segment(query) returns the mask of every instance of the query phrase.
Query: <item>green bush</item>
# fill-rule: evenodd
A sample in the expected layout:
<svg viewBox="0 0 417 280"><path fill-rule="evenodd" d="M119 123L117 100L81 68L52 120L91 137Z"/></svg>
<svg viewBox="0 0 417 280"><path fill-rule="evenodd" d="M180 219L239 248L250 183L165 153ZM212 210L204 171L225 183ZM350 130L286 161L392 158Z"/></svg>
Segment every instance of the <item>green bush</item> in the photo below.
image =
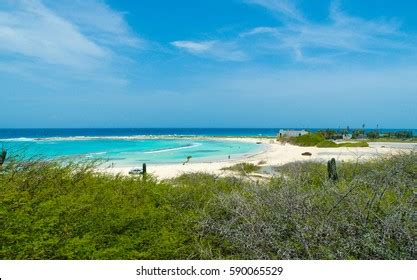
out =
<svg viewBox="0 0 417 280"><path fill-rule="evenodd" d="M239 163L232 166L222 168L222 170L227 170L234 171L238 172L242 174L249 174L258 171L261 167L257 165L250 163Z"/></svg>
<svg viewBox="0 0 417 280"><path fill-rule="evenodd" d="M324 136L320 133L309 133L304 135L296 137L293 137L289 139L289 143L300 146L315 146L319 143L326 140L325 139Z"/></svg>
<svg viewBox="0 0 417 280"><path fill-rule="evenodd" d="M339 143L338 146L341 147L369 147L369 144L365 141L359 141L355 142L351 142Z"/></svg>
<svg viewBox="0 0 417 280"><path fill-rule="evenodd" d="M395 132L389 132L384 134L384 137L388 138L399 139L406 139L413 138L413 134L412 131L399 131Z"/></svg>
<svg viewBox="0 0 417 280"><path fill-rule="evenodd" d="M171 184L159 182L148 176L146 180L136 177L115 176L95 173L92 165L72 164L63 166L55 162L36 162L26 163L8 163L0 174L0 259L159 259L188 258L193 250L193 238L192 230L197 221L195 211L175 202L182 194L181 188L173 188Z"/></svg>
<svg viewBox="0 0 417 280"><path fill-rule="evenodd" d="M357 129L359 130L354 130L352 134L352 139L354 139L363 138L365 135L365 130L361 130Z"/></svg>
<svg viewBox="0 0 417 280"><path fill-rule="evenodd" d="M321 133L324 137L326 139L333 139L338 137L339 135L338 131L331 129L327 129L325 130L321 130L317 132Z"/></svg>
<svg viewBox="0 0 417 280"><path fill-rule="evenodd" d="M380 137L380 133L376 131L371 131L366 134L367 136L367 138L372 139L376 139Z"/></svg>
<svg viewBox="0 0 417 280"><path fill-rule="evenodd" d="M224 178L202 173L186 174L172 180L158 181L150 176L142 177L117 176L95 172L95 164L82 164L36 161L25 162L8 159L0 172L0 259L285 259L416 259L415 236L415 191L417 183L417 153L404 154L363 163L338 163L339 181L335 183L327 181L326 164L308 162L287 164L278 168L277 175L270 180L254 181L233 176Z"/></svg>
<svg viewBox="0 0 417 280"><path fill-rule="evenodd" d="M336 184L327 180L324 165L316 163L291 163L279 169L281 176L275 177L265 186L248 184L229 193L221 193L209 203L205 210L205 217L201 236L211 236L213 251L206 251L204 257L258 259L416 259L415 234L415 204L414 193L417 183L417 154L408 155L396 156L392 158L360 164L345 163L339 164L339 180Z"/></svg>
<svg viewBox="0 0 417 280"><path fill-rule="evenodd" d="M317 144L317 147L322 148L329 148L348 147L369 147L369 145L366 141L350 142L335 143L335 142L327 140L326 140Z"/></svg>
<svg viewBox="0 0 417 280"><path fill-rule="evenodd" d="M322 148L335 148L340 147L339 145L341 144L338 144L333 141L327 140L325 140L321 142L316 145L317 147Z"/></svg>
<svg viewBox="0 0 417 280"><path fill-rule="evenodd" d="M295 145L308 147L312 146L316 146L322 148L328 148L349 147L369 147L368 143L366 141L354 142L348 142L336 143L330 140L326 140L324 135L320 132L316 132L318 133L311 133L296 137L293 137L288 140L288 142Z"/></svg>

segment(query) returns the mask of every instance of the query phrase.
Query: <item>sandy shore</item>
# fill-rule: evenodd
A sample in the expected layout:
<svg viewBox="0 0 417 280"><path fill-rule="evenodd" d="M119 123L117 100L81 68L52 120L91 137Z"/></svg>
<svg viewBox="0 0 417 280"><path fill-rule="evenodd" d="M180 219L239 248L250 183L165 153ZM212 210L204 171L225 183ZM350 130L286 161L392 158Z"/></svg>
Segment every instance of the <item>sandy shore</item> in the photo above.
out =
<svg viewBox="0 0 417 280"><path fill-rule="evenodd" d="M218 175L226 175L231 173L220 169L231 166L238 163L244 162L258 164L262 161L266 165L280 165L297 161L326 161L334 157L338 161L361 161L370 159L378 156L398 153L402 151L417 150L417 143L408 143L370 142L368 148L331 148L301 147L288 144L283 144L271 139L247 138L237 138L229 137L225 138L215 137L199 137L199 139L208 140L212 139L229 141L258 142L262 143L262 151L255 154L248 155L242 158L234 159L229 159L225 156L224 160L220 159L206 162L190 162L184 165L182 163L174 164L148 164L147 168L148 172L161 179L173 178L184 173L195 172L205 172ZM100 169L100 171L109 172L115 174L128 174L132 167L117 167ZM306 156L300 155L305 152L310 152L312 156Z"/></svg>

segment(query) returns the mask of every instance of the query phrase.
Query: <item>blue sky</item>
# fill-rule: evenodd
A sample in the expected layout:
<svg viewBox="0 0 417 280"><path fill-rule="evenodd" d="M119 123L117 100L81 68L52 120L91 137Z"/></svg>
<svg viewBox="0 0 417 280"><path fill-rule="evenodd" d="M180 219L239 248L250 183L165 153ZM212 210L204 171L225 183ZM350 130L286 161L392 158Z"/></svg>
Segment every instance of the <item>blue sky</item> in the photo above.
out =
<svg viewBox="0 0 417 280"><path fill-rule="evenodd" d="M0 127L294 127L359 127L364 123L369 127L402 128L417 128L417 120L417 1L363 0L233 0L189 1L143 0L139 1L115 0L0 0Z"/></svg>

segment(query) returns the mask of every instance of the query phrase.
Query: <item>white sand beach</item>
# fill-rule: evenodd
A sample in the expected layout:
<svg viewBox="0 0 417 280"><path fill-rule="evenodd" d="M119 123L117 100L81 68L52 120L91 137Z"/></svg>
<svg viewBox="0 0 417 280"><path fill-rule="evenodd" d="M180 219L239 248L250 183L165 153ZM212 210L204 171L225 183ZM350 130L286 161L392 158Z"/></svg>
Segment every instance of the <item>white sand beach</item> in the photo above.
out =
<svg viewBox="0 0 417 280"><path fill-rule="evenodd" d="M261 142L263 146L262 152L251 154L244 157L228 159L226 155L224 159L215 160L204 162L193 162L193 160L185 164L180 163L174 164L150 164L146 167L148 172L160 179L166 179L175 177L185 173L196 172L205 172L221 176L230 174L230 172L221 169L227 167L244 162L256 164L262 163L262 165L282 165L290 162L303 161L315 161L324 162L334 157L338 161L362 161L367 160L384 155L391 155L413 150L417 150L417 143L377 142L370 142L369 147L363 148L348 148L344 147L338 148L330 148L302 147L288 144L284 144L274 140L265 138L261 139L257 138L239 138L233 137L223 138L215 137L216 140L252 142L257 143ZM122 174L127 175L134 166L126 167L115 167L111 168L103 168L99 171L117 174ZM310 152L312 156L302 156L303 152ZM209 140L214 138L208 137L201 137L198 139L204 139Z"/></svg>

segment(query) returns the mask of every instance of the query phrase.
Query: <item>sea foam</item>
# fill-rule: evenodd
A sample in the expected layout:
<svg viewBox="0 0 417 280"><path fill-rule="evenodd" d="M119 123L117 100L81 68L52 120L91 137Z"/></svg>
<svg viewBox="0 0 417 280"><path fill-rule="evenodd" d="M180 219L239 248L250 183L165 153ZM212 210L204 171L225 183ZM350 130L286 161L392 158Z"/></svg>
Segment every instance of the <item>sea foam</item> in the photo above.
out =
<svg viewBox="0 0 417 280"><path fill-rule="evenodd" d="M156 150L144 152L142 152L146 154L150 154L161 153L166 152L179 150L188 149L200 146L203 145L200 143L193 143L193 144L185 146L173 148L168 148Z"/></svg>
<svg viewBox="0 0 417 280"><path fill-rule="evenodd" d="M0 141L9 142L28 142L37 141L33 138L29 138L21 137L19 138L12 138L0 139Z"/></svg>

